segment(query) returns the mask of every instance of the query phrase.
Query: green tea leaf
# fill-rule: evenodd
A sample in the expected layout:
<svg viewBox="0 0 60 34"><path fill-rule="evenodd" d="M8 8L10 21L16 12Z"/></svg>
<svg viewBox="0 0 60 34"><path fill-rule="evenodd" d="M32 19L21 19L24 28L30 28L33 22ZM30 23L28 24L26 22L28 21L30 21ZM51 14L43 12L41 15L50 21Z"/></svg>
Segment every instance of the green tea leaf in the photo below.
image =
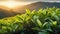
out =
<svg viewBox="0 0 60 34"><path fill-rule="evenodd" d="M42 29L43 24L42 23L39 19L37 19L37 23Z"/></svg>

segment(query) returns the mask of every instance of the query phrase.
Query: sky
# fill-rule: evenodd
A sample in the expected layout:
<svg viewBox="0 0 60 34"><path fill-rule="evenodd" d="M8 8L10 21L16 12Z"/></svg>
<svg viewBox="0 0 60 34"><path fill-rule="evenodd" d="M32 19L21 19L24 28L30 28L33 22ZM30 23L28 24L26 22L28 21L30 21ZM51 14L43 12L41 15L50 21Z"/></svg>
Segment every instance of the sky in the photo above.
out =
<svg viewBox="0 0 60 34"><path fill-rule="evenodd" d="M60 1L60 0L15 0L18 1ZM0 1L4 1L5 0L0 0Z"/></svg>
<svg viewBox="0 0 60 34"><path fill-rule="evenodd" d="M17 1L11 0L9 0L5 1L7 0L3 1L5 0L0 0L0 6L5 6L9 8L13 8L17 6L22 6L27 5L32 3L34 2L26 2L23 0L24 1L20 1L20 0L16 2Z"/></svg>
<svg viewBox="0 0 60 34"><path fill-rule="evenodd" d="M48 2L52 1L57 2L55 1L60 1L60 0L0 0L0 6L5 6L10 8L14 8L16 6L22 6L26 5L36 2L44 1L42 2L47 1ZM16 1L18 2L15 2Z"/></svg>

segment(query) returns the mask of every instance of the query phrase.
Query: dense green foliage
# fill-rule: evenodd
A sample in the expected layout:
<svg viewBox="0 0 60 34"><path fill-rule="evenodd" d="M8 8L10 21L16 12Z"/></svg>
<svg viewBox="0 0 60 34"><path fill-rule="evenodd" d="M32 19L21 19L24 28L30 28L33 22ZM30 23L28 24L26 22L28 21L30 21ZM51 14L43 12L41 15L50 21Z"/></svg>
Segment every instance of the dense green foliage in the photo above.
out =
<svg viewBox="0 0 60 34"><path fill-rule="evenodd" d="M59 34L60 30L60 8L48 8L44 9L41 9L37 11L33 10L33 11L28 10L30 9L26 9L26 13L21 15L18 14L18 15L11 17L0 19L0 34L13 34L19 31L19 34L55 34ZM30 33L28 33L28 32L29 32Z"/></svg>

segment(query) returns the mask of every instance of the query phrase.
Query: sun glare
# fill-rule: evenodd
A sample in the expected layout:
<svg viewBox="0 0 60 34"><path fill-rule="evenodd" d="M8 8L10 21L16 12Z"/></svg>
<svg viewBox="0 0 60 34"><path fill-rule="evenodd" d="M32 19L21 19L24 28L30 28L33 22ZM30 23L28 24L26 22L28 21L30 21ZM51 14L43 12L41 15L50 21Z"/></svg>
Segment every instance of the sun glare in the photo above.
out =
<svg viewBox="0 0 60 34"><path fill-rule="evenodd" d="M21 6L29 4L29 3L24 2L20 2L12 0L7 0L9 1L0 1L0 5L5 6L11 8L13 8L17 6Z"/></svg>

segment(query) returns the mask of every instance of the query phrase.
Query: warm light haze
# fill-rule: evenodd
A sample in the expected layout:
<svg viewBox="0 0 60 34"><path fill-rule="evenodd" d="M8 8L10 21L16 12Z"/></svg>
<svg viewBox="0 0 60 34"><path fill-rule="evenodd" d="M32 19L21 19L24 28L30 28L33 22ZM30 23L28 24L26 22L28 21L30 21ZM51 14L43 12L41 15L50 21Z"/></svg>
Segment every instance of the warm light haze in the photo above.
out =
<svg viewBox="0 0 60 34"><path fill-rule="evenodd" d="M32 3L30 2L23 2L12 0L5 0L7 1L4 0L2 1L0 1L0 6L5 6L9 8L13 8L17 6L21 6L26 5Z"/></svg>

